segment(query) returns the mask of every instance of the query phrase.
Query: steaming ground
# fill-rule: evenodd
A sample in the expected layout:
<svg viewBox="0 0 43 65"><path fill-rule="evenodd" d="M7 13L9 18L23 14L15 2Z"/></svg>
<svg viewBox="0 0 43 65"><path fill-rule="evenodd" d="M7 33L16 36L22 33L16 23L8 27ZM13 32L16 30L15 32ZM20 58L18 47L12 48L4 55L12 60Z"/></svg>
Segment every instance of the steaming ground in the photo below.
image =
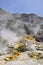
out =
<svg viewBox="0 0 43 65"><path fill-rule="evenodd" d="M12 14L5 11L1 9L0 10L0 52L4 52L5 48L6 50L7 44L12 44L16 42L20 39L20 37L25 35L29 35L35 38L38 43L39 41L41 46L41 42L43 45L43 17L38 16L35 14L17 14L19 13L15 14ZM27 60L29 61L19 61L21 60L15 61L11 61L4 65L43 65L43 63L41 64L39 64L35 59L35 61L32 59ZM31 48L35 51L36 50L34 46L35 45L31 46ZM25 58L26 57L28 56L23 54ZM2 63L4 62L0 62ZM2 65L4 64L0 64ZM30 50L30 47L29 48ZM26 52L25 53L26 55Z"/></svg>
<svg viewBox="0 0 43 65"><path fill-rule="evenodd" d="M4 51L7 46L7 44L11 44L9 45L13 44L19 40L19 36L18 38L17 33L15 33L9 30L3 29L1 31L1 37L0 46L0 50L1 52Z"/></svg>

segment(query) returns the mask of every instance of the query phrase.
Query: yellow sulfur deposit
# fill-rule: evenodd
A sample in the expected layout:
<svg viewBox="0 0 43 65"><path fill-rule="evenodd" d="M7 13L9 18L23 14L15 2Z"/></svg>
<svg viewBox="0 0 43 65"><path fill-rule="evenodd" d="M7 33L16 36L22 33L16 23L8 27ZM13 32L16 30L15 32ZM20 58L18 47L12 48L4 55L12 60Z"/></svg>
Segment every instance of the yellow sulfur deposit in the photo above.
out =
<svg viewBox="0 0 43 65"><path fill-rule="evenodd" d="M31 55L32 58L39 59L39 54L36 52L32 52Z"/></svg>
<svg viewBox="0 0 43 65"><path fill-rule="evenodd" d="M17 58L18 54L19 55L21 54L17 53L15 55L13 54L8 56L3 60L9 61Z"/></svg>
<svg viewBox="0 0 43 65"><path fill-rule="evenodd" d="M20 42L16 44L14 48L15 51L15 49L20 52L24 52L26 49L26 45L24 43Z"/></svg>
<svg viewBox="0 0 43 65"><path fill-rule="evenodd" d="M25 43L22 42L22 39L24 39L32 41L35 40L33 38L27 35L25 36L23 36L21 40L16 43L15 46L12 47L11 45L9 48L12 49L12 55L7 56L5 59L6 61L10 61L11 60L16 59L17 56L21 54L20 53L25 51L26 50L26 46ZM36 53L32 53L32 57L34 58L38 58L40 56Z"/></svg>
<svg viewBox="0 0 43 65"><path fill-rule="evenodd" d="M33 38L27 35L22 37L26 39L29 40L33 40Z"/></svg>
<svg viewBox="0 0 43 65"><path fill-rule="evenodd" d="M28 35L26 35L21 38L24 39L25 39L33 42L34 44L35 39L32 37Z"/></svg>

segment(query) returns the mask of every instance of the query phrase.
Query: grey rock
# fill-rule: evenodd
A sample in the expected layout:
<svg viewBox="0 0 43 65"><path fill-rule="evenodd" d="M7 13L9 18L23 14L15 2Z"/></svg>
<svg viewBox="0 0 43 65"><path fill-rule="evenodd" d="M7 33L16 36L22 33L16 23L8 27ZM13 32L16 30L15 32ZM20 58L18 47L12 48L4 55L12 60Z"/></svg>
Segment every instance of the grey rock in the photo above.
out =
<svg viewBox="0 0 43 65"><path fill-rule="evenodd" d="M0 33L2 29L6 29L8 31L9 29L10 33L12 30L13 33L17 33L19 37L20 36L27 34L32 36L39 42L43 42L43 17L38 16L35 14L27 14L23 13L25 14L20 13L14 14L9 13L0 8L0 15L1 13L0 18Z"/></svg>

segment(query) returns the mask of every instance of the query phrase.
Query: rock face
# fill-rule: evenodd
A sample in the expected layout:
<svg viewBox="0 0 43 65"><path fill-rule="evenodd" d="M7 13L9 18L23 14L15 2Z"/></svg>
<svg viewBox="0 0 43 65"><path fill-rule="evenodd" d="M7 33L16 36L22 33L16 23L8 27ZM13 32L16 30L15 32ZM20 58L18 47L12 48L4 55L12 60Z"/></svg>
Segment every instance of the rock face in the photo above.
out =
<svg viewBox="0 0 43 65"><path fill-rule="evenodd" d="M36 38L35 38L38 42L43 42L43 17L37 16L36 14L19 14L18 12L17 14L12 14L7 12L0 8L0 37L2 37L2 38L6 38L6 40L8 40L8 38L11 38L12 37L13 38L14 36L12 34L14 34L17 33L18 36L21 36L26 34L30 35ZM5 37L8 37L8 38ZM7 36L6 35L7 35ZM11 35L12 35L12 36ZM10 37L11 36L11 37Z"/></svg>

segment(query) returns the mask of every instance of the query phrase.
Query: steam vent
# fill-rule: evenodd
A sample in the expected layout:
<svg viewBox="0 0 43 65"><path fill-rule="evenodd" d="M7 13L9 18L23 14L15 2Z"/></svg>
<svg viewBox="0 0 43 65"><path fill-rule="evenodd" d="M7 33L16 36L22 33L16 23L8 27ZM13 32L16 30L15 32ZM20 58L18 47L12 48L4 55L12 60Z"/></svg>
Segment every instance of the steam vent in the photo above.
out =
<svg viewBox="0 0 43 65"><path fill-rule="evenodd" d="M24 14L20 13L22 14L19 13L15 14L10 14L12 13L7 12L0 8L0 65L43 65L43 17L37 16L37 15L33 13L31 14Z"/></svg>

